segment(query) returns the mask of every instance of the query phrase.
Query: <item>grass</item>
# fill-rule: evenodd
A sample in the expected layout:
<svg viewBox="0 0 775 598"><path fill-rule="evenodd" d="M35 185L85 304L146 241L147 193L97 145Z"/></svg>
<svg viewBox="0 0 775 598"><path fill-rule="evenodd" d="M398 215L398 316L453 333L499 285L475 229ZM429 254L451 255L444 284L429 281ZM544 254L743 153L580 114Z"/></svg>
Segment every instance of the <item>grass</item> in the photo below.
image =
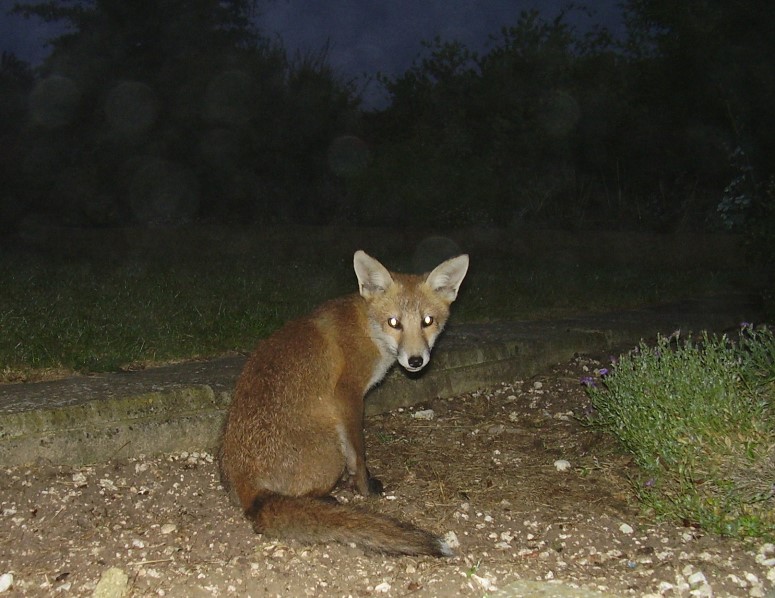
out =
<svg viewBox="0 0 775 598"><path fill-rule="evenodd" d="M411 271L412 258L405 235L373 231L299 230L265 232L180 232L126 231L115 238L108 233L91 233L82 238L53 239L35 251L11 249L0 250L0 381L35 379L56 372L84 372L107 371L249 350L256 342L289 318L308 311L323 300L357 290L350 257L354 249L364 247L393 269ZM469 234L466 245L473 262L454 310L455 321L543 318L648 304L738 289L744 276L731 264L696 264L693 258L676 267L665 267L662 258L634 253L631 259L600 245L593 236L577 236L568 243L561 237L536 236L534 240L472 239Z"/></svg>
<svg viewBox="0 0 775 598"><path fill-rule="evenodd" d="M73 370L82 372L105 371L248 350L253 344L291 316L309 309L326 292L324 279L315 281L313 289L300 290L296 281L279 278L276 271L251 272L248 263L176 263L152 262L107 269L88 267L78 263L59 264L37 259L20 264L18 259L10 267L6 261L0 271L4 283L0 291L0 362L4 379L24 379L43 371Z"/></svg>
<svg viewBox="0 0 775 598"><path fill-rule="evenodd" d="M736 343L726 337L710 337L705 333L698 342L660 337L655 346L642 345L622 357L610 369L600 371L601 381L587 380L589 394L597 412L591 422L616 436L626 450L633 454L641 472L633 481L635 491L645 507L660 517L673 519L727 536L775 538L775 335L766 328L755 329L747 324Z"/></svg>

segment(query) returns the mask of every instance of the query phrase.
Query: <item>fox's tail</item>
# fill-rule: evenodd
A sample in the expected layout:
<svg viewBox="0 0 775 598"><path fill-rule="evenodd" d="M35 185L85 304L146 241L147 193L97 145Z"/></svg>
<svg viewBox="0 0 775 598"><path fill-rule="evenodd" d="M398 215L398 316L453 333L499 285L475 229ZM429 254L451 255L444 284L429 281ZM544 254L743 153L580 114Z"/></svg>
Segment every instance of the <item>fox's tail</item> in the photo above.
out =
<svg viewBox="0 0 775 598"><path fill-rule="evenodd" d="M386 516L371 513L337 503L334 499L307 497L292 497L263 493L255 499L251 508L246 511L247 518L251 520L255 531L269 536L293 539L309 543L329 542L352 543L369 550L390 554L452 556L452 551L445 541L429 532Z"/></svg>

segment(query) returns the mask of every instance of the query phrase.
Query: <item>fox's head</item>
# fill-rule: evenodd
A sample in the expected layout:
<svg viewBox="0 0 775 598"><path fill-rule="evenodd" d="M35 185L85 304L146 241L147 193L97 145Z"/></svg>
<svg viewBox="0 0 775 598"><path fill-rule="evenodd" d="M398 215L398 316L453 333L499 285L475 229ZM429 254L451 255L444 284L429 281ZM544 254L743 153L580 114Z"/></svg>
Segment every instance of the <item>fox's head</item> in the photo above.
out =
<svg viewBox="0 0 775 598"><path fill-rule="evenodd" d="M367 301L371 336L384 356L391 355L409 372L419 371L429 362L431 350L448 317L450 304L456 299L459 288L468 269L469 259L467 255L462 255L443 262L427 275L411 275L391 273L380 262L360 250L354 254L354 266L361 296Z"/></svg>

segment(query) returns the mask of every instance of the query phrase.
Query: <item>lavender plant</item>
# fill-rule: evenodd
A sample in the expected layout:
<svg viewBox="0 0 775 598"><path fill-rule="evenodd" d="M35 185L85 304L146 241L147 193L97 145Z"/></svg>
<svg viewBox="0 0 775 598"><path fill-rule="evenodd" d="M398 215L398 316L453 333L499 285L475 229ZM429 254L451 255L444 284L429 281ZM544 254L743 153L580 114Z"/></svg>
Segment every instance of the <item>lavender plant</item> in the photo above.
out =
<svg viewBox="0 0 775 598"><path fill-rule="evenodd" d="M704 333L696 340L680 338L679 334L658 338L654 346L644 343L621 357L597 380L582 380L596 409L590 422L615 435L626 449L634 454L641 473L632 479L637 496L645 507L661 518L674 519L724 535L774 537L775 530L775 341L772 331L745 324L736 342L726 336L716 337Z"/></svg>

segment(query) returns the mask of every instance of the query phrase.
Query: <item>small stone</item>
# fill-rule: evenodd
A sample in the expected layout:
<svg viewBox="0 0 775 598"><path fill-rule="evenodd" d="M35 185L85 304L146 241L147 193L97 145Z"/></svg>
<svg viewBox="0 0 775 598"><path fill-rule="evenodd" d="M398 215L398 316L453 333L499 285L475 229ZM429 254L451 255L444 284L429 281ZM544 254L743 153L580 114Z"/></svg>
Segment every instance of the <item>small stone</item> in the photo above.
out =
<svg viewBox="0 0 775 598"><path fill-rule="evenodd" d="M13 585L14 579L12 573L5 573L0 576L0 592L4 592L10 589Z"/></svg>
<svg viewBox="0 0 775 598"><path fill-rule="evenodd" d="M674 589L674 585L666 581L661 581L663 582L660 582L658 587L660 595L664 595L668 592Z"/></svg>
<svg viewBox="0 0 775 598"><path fill-rule="evenodd" d="M435 412L431 408L426 410L422 410L414 412L411 417L415 419L427 420L431 420L435 419Z"/></svg>
<svg viewBox="0 0 775 598"><path fill-rule="evenodd" d="M386 593L390 591L391 587L391 585L387 582L383 582L374 587L374 591L378 593Z"/></svg>
<svg viewBox="0 0 775 598"><path fill-rule="evenodd" d="M622 523L619 527L619 531L624 534L628 535L633 534L634 530L630 525L626 523Z"/></svg>
<svg viewBox="0 0 775 598"><path fill-rule="evenodd" d="M569 461L562 459L560 460L556 460L554 463L554 467L555 467L557 471L562 472L568 471L570 469L571 465Z"/></svg>
<svg viewBox="0 0 775 598"><path fill-rule="evenodd" d="M166 523L161 526L160 531L162 534L166 535L174 532L177 530L177 526L173 523Z"/></svg>
<svg viewBox="0 0 775 598"><path fill-rule="evenodd" d="M485 577L482 577L472 573L471 578L478 583L480 587L486 591L491 591L496 589L492 581Z"/></svg>
<svg viewBox="0 0 775 598"><path fill-rule="evenodd" d="M113 480L106 478L99 480L99 485L100 487L110 491L116 491L117 489L115 482Z"/></svg>
<svg viewBox="0 0 775 598"><path fill-rule="evenodd" d="M687 581L692 587L701 585L707 582L705 575L701 571L697 571L688 576Z"/></svg>
<svg viewBox="0 0 775 598"><path fill-rule="evenodd" d="M458 538L454 531L449 531L444 535L443 539L449 548L454 549L460 547L460 543Z"/></svg>
<svg viewBox="0 0 775 598"><path fill-rule="evenodd" d="M111 567L103 573L92 594L92 598L119 598L123 596L127 589L129 576L122 570L116 567Z"/></svg>

